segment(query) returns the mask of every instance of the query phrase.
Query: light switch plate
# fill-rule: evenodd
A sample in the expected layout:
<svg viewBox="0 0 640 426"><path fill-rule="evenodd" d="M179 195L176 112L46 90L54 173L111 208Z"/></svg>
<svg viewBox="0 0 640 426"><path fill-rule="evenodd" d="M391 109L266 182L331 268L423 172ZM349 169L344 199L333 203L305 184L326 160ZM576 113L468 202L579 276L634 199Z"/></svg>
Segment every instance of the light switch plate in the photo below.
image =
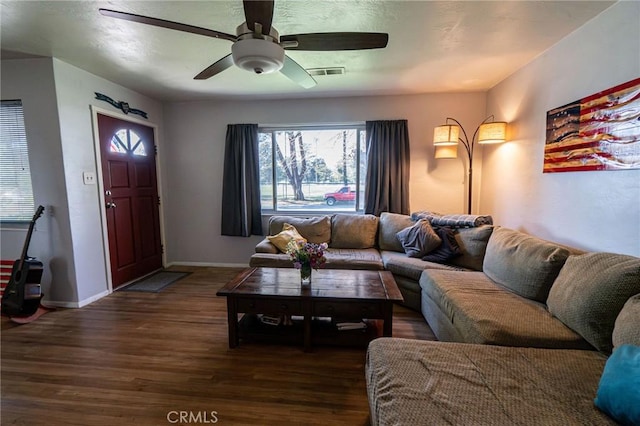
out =
<svg viewBox="0 0 640 426"><path fill-rule="evenodd" d="M94 172L83 172L83 181L85 185L95 185L96 183L96 176Z"/></svg>

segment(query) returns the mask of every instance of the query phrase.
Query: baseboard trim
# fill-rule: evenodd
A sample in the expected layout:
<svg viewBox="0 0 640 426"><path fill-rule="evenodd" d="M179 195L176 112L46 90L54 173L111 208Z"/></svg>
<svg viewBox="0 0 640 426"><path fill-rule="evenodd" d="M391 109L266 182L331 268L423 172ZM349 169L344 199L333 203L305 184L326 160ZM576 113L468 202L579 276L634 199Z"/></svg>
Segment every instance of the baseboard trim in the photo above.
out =
<svg viewBox="0 0 640 426"><path fill-rule="evenodd" d="M94 302L110 294L108 290L107 290L78 302L55 301L49 300L43 300L43 305L48 307L71 308L81 308ZM237 263L193 262L184 262L179 261L175 262L166 263L166 267L175 266L186 266L209 267L224 267L245 268L249 266L248 264Z"/></svg>
<svg viewBox="0 0 640 426"><path fill-rule="evenodd" d="M190 262L177 261L173 262L169 262L166 267L175 266L188 266L209 267L248 267L248 264L236 263L222 263L200 262Z"/></svg>
<svg viewBox="0 0 640 426"><path fill-rule="evenodd" d="M102 298L110 294L108 290L107 290L78 302L55 301L49 300L43 300L43 305L49 307L72 308L81 308Z"/></svg>

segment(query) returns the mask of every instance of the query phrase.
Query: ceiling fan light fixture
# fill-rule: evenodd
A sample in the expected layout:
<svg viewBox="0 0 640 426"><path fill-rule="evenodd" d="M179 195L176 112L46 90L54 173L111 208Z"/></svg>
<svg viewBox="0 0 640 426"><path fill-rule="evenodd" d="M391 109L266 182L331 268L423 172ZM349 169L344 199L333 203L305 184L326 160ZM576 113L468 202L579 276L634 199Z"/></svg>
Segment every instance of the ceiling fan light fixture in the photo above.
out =
<svg viewBox="0 0 640 426"><path fill-rule="evenodd" d="M258 39L250 38L236 41L232 46L232 57L235 65L245 70L258 74L266 74L278 71L283 67L285 55L284 50L281 46L273 42L263 39Z"/></svg>

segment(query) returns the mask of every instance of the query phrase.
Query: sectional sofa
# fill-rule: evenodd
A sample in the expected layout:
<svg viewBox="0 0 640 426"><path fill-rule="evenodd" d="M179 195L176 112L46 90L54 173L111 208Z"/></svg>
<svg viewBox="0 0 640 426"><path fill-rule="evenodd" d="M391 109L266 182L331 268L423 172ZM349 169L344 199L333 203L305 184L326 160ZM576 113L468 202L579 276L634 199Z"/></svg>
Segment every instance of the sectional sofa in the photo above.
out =
<svg viewBox="0 0 640 426"><path fill-rule="evenodd" d="M365 366L371 425L559 425L577 425L640 424L640 295L636 295L628 300L617 317L612 335L614 351L612 356L596 350L552 349L425 341L394 338L381 338L370 342ZM633 350L632 362L617 368L617 381L629 381L616 386L605 380L602 369L615 367L611 363L617 351ZM609 403L596 406L594 402L608 388L613 390L607 396Z"/></svg>
<svg viewBox="0 0 640 426"><path fill-rule="evenodd" d="M470 216L456 217L455 237L461 249L461 254L447 264L425 261L407 256L402 245L396 235L400 231L415 224L418 217L384 212L379 218L372 215L358 215L338 214L330 216L308 217L282 216L271 216L268 225L268 236L273 236L282 232L284 223L292 224L302 236L312 243L327 243L329 247L325 268L336 269L361 269L380 270L385 269L391 271L404 298L405 305L419 312L421 308L421 291L419 282L423 269L434 269L460 271L469 270L481 270L484 252L493 228L488 217ZM288 255L271 243L268 237L256 245L255 252L250 259L250 267L293 267Z"/></svg>
<svg viewBox="0 0 640 426"><path fill-rule="evenodd" d="M495 227L488 241L481 271L453 271L428 269L422 272L420 281L423 315L441 342L424 342L401 339L378 339L370 344L367 356L366 373L372 425L444 424L549 425L583 425L616 424L616 420L629 424L638 424L640 417L626 418L618 416L615 420L594 405L604 367L613 348L628 345L635 349L636 389L630 386L619 392L617 398L628 392L635 397L632 404L640 408L640 258L610 253L587 253L538 239L510 229Z"/></svg>
<svg viewBox="0 0 640 426"><path fill-rule="evenodd" d="M640 258L610 253L588 253L536 238L511 229L479 223L471 216L461 222L469 227L455 229L453 233L462 253L444 264L409 257L398 237L399 232L415 225L419 217L384 213L380 217L339 215L316 218L273 217L269 225L270 234L279 233L284 223L293 223L309 241L329 243L327 267L345 268L388 269L393 273L408 306L421 312L440 342L429 342L392 338L377 339L370 344L367 354L366 376L372 425L459 424L581 424L617 424L614 419L594 406L594 401L603 370L613 348L640 346ZM264 239L251 259L251 266L291 267L288 257ZM435 216L426 215L430 223L439 223ZM635 362L640 364L640 351Z"/></svg>

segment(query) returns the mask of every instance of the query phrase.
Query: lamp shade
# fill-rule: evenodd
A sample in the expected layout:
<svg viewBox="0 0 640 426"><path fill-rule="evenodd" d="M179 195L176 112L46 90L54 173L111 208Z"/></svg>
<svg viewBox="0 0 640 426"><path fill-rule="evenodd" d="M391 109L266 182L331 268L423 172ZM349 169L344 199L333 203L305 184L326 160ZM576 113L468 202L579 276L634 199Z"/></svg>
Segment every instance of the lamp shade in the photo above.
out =
<svg viewBox="0 0 640 426"><path fill-rule="evenodd" d="M457 154L458 146L456 145L435 145L435 151L434 155L436 159L452 159L457 158Z"/></svg>
<svg viewBox="0 0 640 426"><path fill-rule="evenodd" d="M486 123L480 125L478 132L478 143L485 144L497 143L501 143L506 141L506 122L492 122Z"/></svg>
<svg viewBox="0 0 640 426"><path fill-rule="evenodd" d="M434 128L434 136L433 141L434 145L457 145L459 137L459 127L456 125L449 125L445 124Z"/></svg>

